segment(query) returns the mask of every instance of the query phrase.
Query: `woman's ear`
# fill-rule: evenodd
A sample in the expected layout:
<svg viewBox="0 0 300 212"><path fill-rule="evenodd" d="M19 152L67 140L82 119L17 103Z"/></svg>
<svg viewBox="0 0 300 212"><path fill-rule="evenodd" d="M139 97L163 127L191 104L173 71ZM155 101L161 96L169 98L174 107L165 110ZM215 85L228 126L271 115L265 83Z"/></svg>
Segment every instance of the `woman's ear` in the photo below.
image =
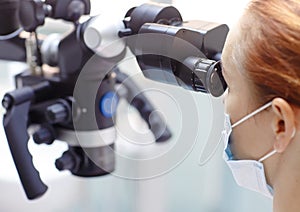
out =
<svg viewBox="0 0 300 212"><path fill-rule="evenodd" d="M280 152L286 151L285 150L294 136L295 134L296 127L295 122L295 114L290 104L285 100L281 98L275 98L272 102L272 108L274 113L274 117L272 121L272 126L274 134L276 139L274 144L274 148L277 152L282 153Z"/></svg>

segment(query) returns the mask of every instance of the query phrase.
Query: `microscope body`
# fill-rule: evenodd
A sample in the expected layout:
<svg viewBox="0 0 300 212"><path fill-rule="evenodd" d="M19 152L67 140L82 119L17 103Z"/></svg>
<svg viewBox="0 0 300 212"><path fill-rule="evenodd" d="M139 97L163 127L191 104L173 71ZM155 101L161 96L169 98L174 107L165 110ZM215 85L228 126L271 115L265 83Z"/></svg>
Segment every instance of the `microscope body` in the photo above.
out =
<svg viewBox="0 0 300 212"><path fill-rule="evenodd" d="M46 192L47 187L41 180L38 172L34 167L27 145L29 139L28 128L34 125L33 140L38 144L51 144L58 139L68 143L69 149L54 163L59 170L68 170L74 175L85 177L99 176L111 173L115 167L114 151L113 151L116 134L113 120L118 102L118 98L114 90L116 80L106 68L107 60L97 57L90 68L95 72L105 73L92 78L86 79L83 83L91 89L95 90L97 94L95 99L86 99L89 95L89 89L83 89L79 97L74 96L74 91L78 77L83 67L95 53L84 45L82 37L86 22L82 24L76 24L72 32L60 40L57 46L57 59L56 64L59 68L59 72L49 73L45 69L41 71L38 52L31 46L30 52L35 52L30 57L29 61L35 60L29 69L15 76L16 90L6 94L2 102L7 111L4 117L4 127L12 154L22 183L28 198L33 200ZM96 124L91 124L90 117L96 117Z"/></svg>
<svg viewBox="0 0 300 212"><path fill-rule="evenodd" d="M108 19L103 16L90 17L87 21L80 23L79 18L90 13L90 4L88 0L22 0L17 8L21 23L17 23L16 19L12 19L13 24L5 30L5 34L17 30L20 24L26 32L30 32L30 36L25 41L16 36L0 42L0 48L11 46L17 39L20 48L17 60L24 60L24 54L30 68L15 77L16 85L16 90L6 93L2 101L2 105L6 110L3 123L9 145L19 176L28 199L34 199L44 194L47 189L34 166L27 145L29 138L28 128L34 125L33 140L38 144L46 144L50 145L56 140L62 140L68 144L68 149L55 163L58 170L69 170L73 175L85 177L101 176L113 172L115 168L114 143L116 136L114 124L119 98L126 98L129 104L137 109L154 135L156 142L167 141L171 136L170 130L166 127L162 118L157 114L150 121L150 115L155 109L147 98L139 93L140 89L127 75L118 70L117 65L125 56L128 50L132 52L145 76L154 80L179 86L192 90L210 93L215 96L221 95L227 87L221 74L221 68L217 60L222 49L228 30L227 25L209 24L205 22L184 22L178 10L174 7L154 4L144 4L128 11L123 20L116 20ZM46 17L68 21L74 23L74 30L64 37L50 38L42 41L37 37L36 29L43 24ZM129 94L125 96L120 95L115 90L117 84L123 84ZM46 65L56 67L56 72L47 71ZM13 59L13 54L3 55L3 59ZM183 48L188 43L190 47ZM158 70L157 75L152 71ZM167 78L165 73L169 74Z"/></svg>

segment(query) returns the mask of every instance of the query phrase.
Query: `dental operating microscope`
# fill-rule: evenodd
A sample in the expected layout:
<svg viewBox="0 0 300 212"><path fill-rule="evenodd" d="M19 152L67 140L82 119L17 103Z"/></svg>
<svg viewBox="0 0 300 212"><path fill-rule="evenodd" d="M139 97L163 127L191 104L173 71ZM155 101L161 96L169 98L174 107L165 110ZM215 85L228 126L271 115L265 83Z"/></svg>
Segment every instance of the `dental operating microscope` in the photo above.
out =
<svg viewBox="0 0 300 212"><path fill-rule="evenodd" d="M149 127L157 142L164 142L171 138L171 133L160 116L155 113L151 114L155 109L149 100L140 91L139 86L117 67L128 52L134 56L144 76L150 79L210 94L217 97L225 91L226 85L221 73L220 56L228 30L226 25L200 21L184 21L176 7L156 4L145 4L128 10L123 20L109 19L102 15L87 17L84 21L81 17L89 15L91 7L89 0L1 0L0 5L0 59L27 62L28 69L15 76L16 89L5 94L1 103L6 110L3 123L7 139L18 174L28 199L35 199L43 195L47 189L32 161L32 157L27 147L28 141L31 135L35 143L51 145L56 139L68 143L68 149L55 163L57 170L69 170L74 176L89 177L101 176L114 172L115 166L114 143L116 139L115 119L119 100L123 98L138 111ZM40 37L37 28L43 26L46 18L61 19L74 25L72 31L63 36L52 34Z"/></svg>

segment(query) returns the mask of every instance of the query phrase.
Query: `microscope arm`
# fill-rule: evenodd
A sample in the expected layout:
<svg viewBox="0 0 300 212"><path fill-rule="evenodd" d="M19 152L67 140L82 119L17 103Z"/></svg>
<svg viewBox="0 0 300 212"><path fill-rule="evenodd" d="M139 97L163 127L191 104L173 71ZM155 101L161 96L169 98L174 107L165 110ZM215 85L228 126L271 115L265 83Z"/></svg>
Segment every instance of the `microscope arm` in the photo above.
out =
<svg viewBox="0 0 300 212"><path fill-rule="evenodd" d="M114 71L116 72L117 76L116 75L117 82L125 86L127 90L127 94L125 97L127 101L131 105L137 109L141 116L146 122L147 123L149 128L152 132L156 140L156 142L161 142L166 141L171 138L172 135L170 131L166 125L164 120L156 113L153 113L155 110L154 106L151 103L147 98L146 96L139 92L142 90L136 85L136 84L127 74L123 73L118 70ZM151 115L151 120L150 117L150 113Z"/></svg>

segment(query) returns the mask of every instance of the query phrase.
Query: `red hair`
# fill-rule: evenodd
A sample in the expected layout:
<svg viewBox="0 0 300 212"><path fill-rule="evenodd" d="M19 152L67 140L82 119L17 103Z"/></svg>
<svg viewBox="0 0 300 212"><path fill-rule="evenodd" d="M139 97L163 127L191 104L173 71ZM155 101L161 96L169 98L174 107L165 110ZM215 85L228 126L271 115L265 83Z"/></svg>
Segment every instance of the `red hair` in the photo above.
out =
<svg viewBox="0 0 300 212"><path fill-rule="evenodd" d="M246 72L247 77L252 83L261 103L265 102L277 97L281 97L293 104L300 106L300 0L253 0L248 6L244 17L251 18L246 22L241 22L241 49L242 55L238 56L243 58L239 61L242 67Z"/></svg>

